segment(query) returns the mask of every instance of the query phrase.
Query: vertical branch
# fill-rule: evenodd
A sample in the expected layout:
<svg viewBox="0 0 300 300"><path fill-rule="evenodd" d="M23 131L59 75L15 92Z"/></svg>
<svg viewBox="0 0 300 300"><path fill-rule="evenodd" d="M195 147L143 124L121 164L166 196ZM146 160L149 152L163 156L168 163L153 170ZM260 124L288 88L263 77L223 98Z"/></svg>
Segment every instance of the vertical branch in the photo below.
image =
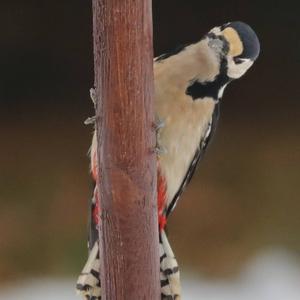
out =
<svg viewBox="0 0 300 300"><path fill-rule="evenodd" d="M96 118L98 149L99 187L101 203L101 228L100 232L101 282L103 299L110 300L128 299L133 300L139 300L144 299L155 300L160 298L159 274L158 229L156 195L156 162L153 150L155 145L155 135L152 128L154 118L153 101L153 60L151 0L93 0L94 55L95 59Z"/></svg>

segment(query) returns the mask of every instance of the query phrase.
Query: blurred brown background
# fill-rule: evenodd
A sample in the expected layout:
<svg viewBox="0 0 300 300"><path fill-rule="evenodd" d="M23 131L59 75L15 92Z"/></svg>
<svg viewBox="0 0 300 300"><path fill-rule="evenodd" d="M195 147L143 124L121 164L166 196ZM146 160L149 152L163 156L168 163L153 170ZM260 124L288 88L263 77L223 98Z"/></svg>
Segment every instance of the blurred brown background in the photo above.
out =
<svg viewBox="0 0 300 300"><path fill-rule="evenodd" d="M297 0L277 1L198 1L153 0L155 56L181 44L198 40L211 28L229 21L240 20L249 23L260 37L262 50L259 60L246 76L228 86L223 99L221 117L216 135L191 185L171 218L169 230L180 264L206 275L217 277L229 276L239 271L244 262L263 247L283 247L298 253L300 249L300 187L300 142L299 138L300 118L300 84L299 80L300 58L300 4ZM88 160L86 154L90 144L92 128L84 127L83 120L94 113L88 92L93 83L93 71L91 1L12 1L2 0L0 6L0 278L0 283L22 278L45 275L77 275L86 259L86 225L88 197L91 193L91 183L88 172Z"/></svg>

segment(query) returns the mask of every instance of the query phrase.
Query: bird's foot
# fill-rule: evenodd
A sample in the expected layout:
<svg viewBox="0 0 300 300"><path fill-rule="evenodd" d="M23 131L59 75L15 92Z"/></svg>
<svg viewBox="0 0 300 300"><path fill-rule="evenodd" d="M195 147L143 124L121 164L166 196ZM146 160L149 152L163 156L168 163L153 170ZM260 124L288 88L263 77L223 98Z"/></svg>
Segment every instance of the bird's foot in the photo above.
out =
<svg viewBox="0 0 300 300"><path fill-rule="evenodd" d="M157 142L155 147L155 151L154 152L158 155L163 155L167 154L167 149L161 145L160 146L159 142Z"/></svg>
<svg viewBox="0 0 300 300"><path fill-rule="evenodd" d="M156 116L155 118L155 122L153 123L153 127L156 132L157 132L164 127L165 127L165 121Z"/></svg>
<svg viewBox="0 0 300 300"><path fill-rule="evenodd" d="M90 124L94 125L96 121L96 116L91 116L93 117L88 117L84 122L85 125L92 125Z"/></svg>
<svg viewBox="0 0 300 300"><path fill-rule="evenodd" d="M91 88L90 91L90 97L95 107L96 103L96 90L93 88Z"/></svg>

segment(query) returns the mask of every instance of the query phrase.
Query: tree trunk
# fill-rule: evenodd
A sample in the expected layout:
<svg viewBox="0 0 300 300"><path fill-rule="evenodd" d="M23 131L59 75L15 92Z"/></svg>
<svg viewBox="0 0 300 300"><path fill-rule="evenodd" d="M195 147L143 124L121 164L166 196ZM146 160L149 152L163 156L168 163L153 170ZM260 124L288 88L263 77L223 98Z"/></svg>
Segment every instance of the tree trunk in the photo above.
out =
<svg viewBox="0 0 300 300"><path fill-rule="evenodd" d="M94 59L95 71L96 103L96 121L98 148L98 166L101 215L100 246L102 298L108 300L160 300L158 238L158 228L156 194L156 160L154 152L155 143L153 97L153 61L151 0L93 0Z"/></svg>

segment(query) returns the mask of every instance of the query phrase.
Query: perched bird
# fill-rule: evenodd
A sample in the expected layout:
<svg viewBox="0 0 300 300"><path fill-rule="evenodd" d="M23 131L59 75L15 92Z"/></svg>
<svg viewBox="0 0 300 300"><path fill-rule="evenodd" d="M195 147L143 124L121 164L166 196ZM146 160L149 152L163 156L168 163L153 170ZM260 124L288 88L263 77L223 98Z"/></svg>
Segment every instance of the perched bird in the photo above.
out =
<svg viewBox="0 0 300 300"><path fill-rule="evenodd" d="M157 192L159 221L160 253L161 300L179 300L181 296L178 265L168 241L165 231L166 222L168 217L176 205L179 198L192 177L199 162L215 130L218 118L220 102L225 88L232 80L239 78L250 68L258 56L260 49L259 41L255 33L247 24L240 22L230 22L219 27L215 27L198 42L181 47L170 53L161 55L154 60L155 105L157 138L157 157L158 175ZM91 300L101 299L101 289L99 279L99 250L98 246L99 212L100 207L96 184L91 206L91 215L89 239L89 258L77 282L77 288L84 297ZM91 150L91 169L94 180L97 181L97 145L96 136L94 133Z"/></svg>

